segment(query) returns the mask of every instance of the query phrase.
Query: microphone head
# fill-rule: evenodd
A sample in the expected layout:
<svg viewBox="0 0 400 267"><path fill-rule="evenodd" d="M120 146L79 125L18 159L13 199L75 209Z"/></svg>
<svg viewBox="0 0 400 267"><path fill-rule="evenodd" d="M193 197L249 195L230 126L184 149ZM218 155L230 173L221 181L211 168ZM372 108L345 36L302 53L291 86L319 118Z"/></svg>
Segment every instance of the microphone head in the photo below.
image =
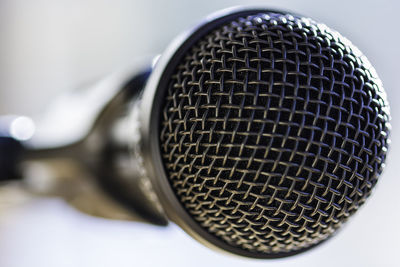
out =
<svg viewBox="0 0 400 267"><path fill-rule="evenodd" d="M171 48L158 64L147 85L142 105L147 111L144 121L146 137L145 146L149 159L145 163L168 216L194 237L207 245L243 256L259 258L275 258L293 255L311 248L329 238L368 198L382 171L388 146L389 120L389 109L382 83L366 58L352 43L335 31L309 18L286 13L260 9L256 10L241 10L218 16L198 27Z"/></svg>

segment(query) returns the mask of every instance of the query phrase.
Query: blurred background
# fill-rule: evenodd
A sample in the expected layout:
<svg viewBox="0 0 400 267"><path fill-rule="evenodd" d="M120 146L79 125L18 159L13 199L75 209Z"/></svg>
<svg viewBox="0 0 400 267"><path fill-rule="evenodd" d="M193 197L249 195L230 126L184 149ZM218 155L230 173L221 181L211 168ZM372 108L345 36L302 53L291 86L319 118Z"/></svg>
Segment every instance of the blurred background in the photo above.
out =
<svg viewBox="0 0 400 267"><path fill-rule="evenodd" d="M139 56L159 54L176 35L200 21L205 16L217 10L235 5L252 4L284 9L307 15L328 25L346 36L367 55L383 81L389 97L392 115L392 143L386 170L372 197L337 236L324 244L306 253L292 258L270 261L247 260L217 253L199 245L175 225L164 228L138 223L120 222L94 218L79 213L59 199L34 199L8 210L0 216L0 267L56 267L161 266L215 266L223 264L229 266L399 266L398 252L400 235L400 213L398 191L400 187L400 166L394 160L400 157L399 139L400 109L400 96L398 71L400 60L398 14L400 2L395 0L365 1L336 0L332 1L309 0L249 1L206 0L195 1L73 0L0 0L0 114L14 114L35 115L56 96L62 92L96 80L119 68L129 65Z"/></svg>

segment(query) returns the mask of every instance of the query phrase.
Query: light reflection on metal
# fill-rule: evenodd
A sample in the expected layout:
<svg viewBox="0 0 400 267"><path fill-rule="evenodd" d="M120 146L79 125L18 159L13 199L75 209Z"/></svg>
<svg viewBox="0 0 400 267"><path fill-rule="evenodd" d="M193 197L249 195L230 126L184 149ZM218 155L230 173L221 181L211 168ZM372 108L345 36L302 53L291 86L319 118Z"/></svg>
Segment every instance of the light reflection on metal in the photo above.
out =
<svg viewBox="0 0 400 267"><path fill-rule="evenodd" d="M11 122L10 129L10 136L19 141L25 141L30 139L34 135L36 128L35 124L31 118L23 116L21 116L16 118Z"/></svg>
<svg viewBox="0 0 400 267"><path fill-rule="evenodd" d="M30 139L34 134L36 130L35 124L31 118L25 116L9 115L0 116L0 137L5 137L12 138L18 141L26 141Z"/></svg>

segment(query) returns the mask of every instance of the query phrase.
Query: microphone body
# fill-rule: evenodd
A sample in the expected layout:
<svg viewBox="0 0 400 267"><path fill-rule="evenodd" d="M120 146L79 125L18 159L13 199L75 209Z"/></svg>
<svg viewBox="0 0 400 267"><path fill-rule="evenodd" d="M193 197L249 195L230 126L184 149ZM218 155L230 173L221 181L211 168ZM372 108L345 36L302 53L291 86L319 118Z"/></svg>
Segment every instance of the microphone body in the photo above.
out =
<svg viewBox="0 0 400 267"><path fill-rule="evenodd" d="M83 124L76 122L81 130L72 138L54 141L52 146L41 141L59 135L54 133L22 143L24 150L20 155L27 160L64 155L84 165L111 196L150 222L164 226L170 219L197 240L212 248L251 258L278 258L294 255L307 250L327 240L365 202L383 169L389 140L389 108L383 87L375 71L366 58L351 42L325 25L298 15L261 8L226 9L207 18L204 22L176 39L151 69L145 68L118 79L118 84L107 84L110 92L90 114ZM68 136L72 131L62 130Z"/></svg>
<svg viewBox="0 0 400 267"><path fill-rule="evenodd" d="M152 61L149 57L135 61L133 66L118 70L92 85L82 89L68 92L55 100L35 122L33 130L27 129L26 125L15 123L22 119L34 124L30 118L18 116L6 116L0 117L1 132L0 141L1 150L0 155L0 179L6 184L10 182L14 190L14 181L20 180L21 190L33 195L62 197L78 210L91 215L112 219L142 221L164 226L168 222L154 196L149 195L149 181L142 176L142 169L135 157L135 145L138 139L137 132L138 125L137 118L140 114L137 110L144 87L152 68ZM16 131L23 134L27 130L33 133L29 138L21 138L15 135Z"/></svg>

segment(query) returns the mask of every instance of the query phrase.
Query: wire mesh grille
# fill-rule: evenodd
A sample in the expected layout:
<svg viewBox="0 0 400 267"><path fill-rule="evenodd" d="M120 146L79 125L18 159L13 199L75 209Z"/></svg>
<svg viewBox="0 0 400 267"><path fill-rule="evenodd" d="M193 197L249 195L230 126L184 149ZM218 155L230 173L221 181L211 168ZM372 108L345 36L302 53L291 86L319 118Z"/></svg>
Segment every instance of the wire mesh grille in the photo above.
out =
<svg viewBox="0 0 400 267"><path fill-rule="evenodd" d="M214 30L197 42L180 62L169 82L161 117L160 143L165 169L171 185L182 205L199 225L231 246L261 254L284 254L309 247L328 238L368 197L383 168L388 144L389 116L387 101L380 81L367 59L346 39L331 29L310 19L273 13L264 13L237 19Z"/></svg>

